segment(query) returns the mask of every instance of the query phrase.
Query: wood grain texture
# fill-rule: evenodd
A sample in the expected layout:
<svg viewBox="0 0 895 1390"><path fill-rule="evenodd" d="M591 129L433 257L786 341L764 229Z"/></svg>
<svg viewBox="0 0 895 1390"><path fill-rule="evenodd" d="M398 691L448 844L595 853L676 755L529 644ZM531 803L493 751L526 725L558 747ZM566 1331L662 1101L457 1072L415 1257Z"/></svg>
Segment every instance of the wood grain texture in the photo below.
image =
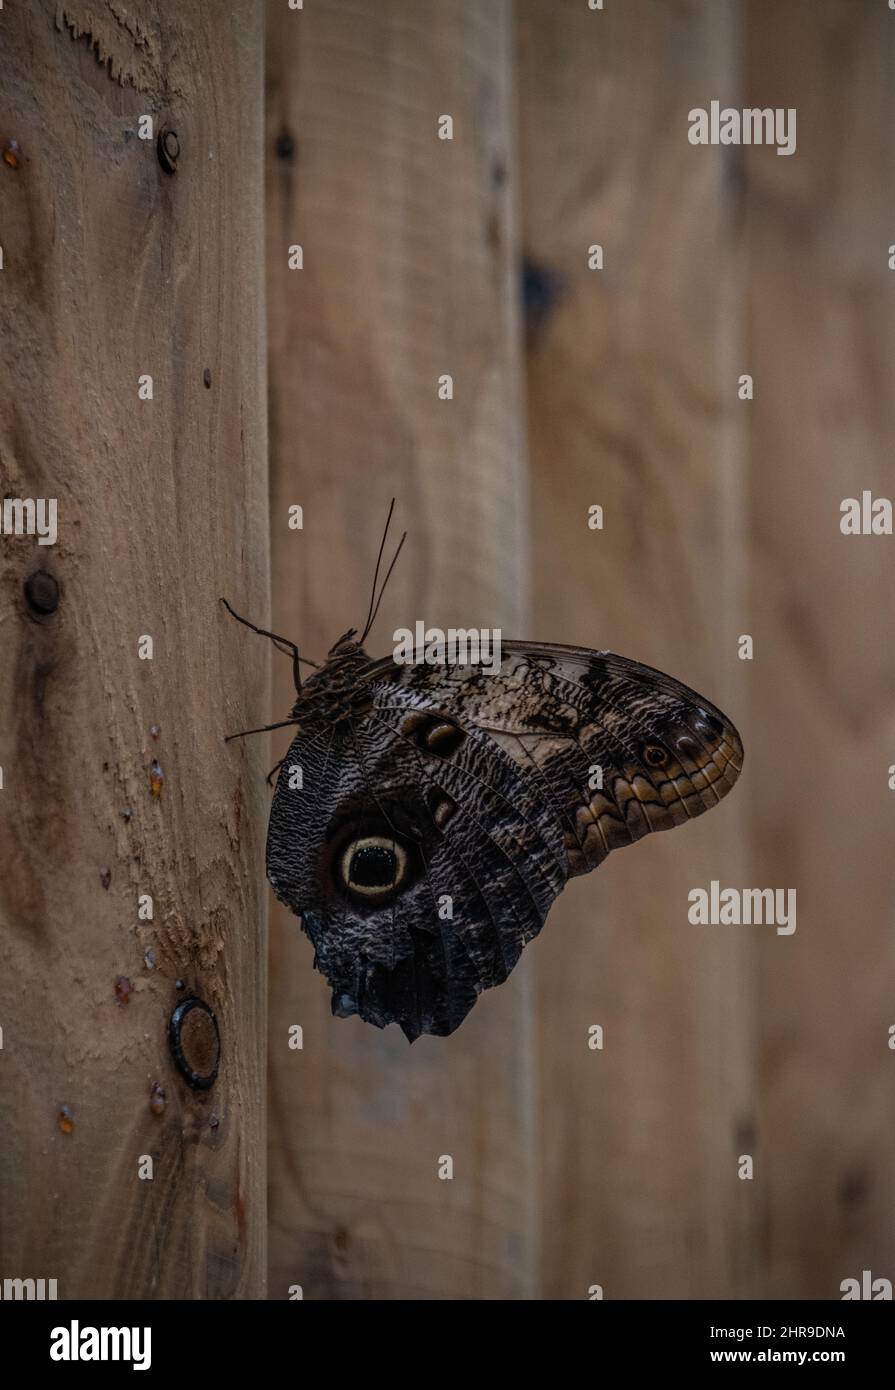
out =
<svg viewBox="0 0 895 1390"><path fill-rule="evenodd" d="M747 749L742 783L722 805L697 823L615 854L596 876L569 885L538 945L539 1136L545 1296L584 1299L597 1283L606 1298L735 1297L755 1292L755 1231L761 1208L756 1184L737 1180L737 1155L754 1150L754 1112L750 928L690 926L687 893L716 879L735 887L747 884L744 828L750 783L750 668L736 657L743 622L745 405L736 399L744 359L736 194L726 153L689 145L687 113L735 83L735 5L635 1L592 12L584 4L521 0L517 10L523 231L533 312L529 317L528 406L532 476L536 637L610 649L667 671L718 703L740 728ZM604 246L604 270L588 270L588 247ZM591 504L604 507L604 530L587 529ZM592 1023L605 1029L603 1051L587 1048Z"/></svg>
<svg viewBox="0 0 895 1390"><path fill-rule="evenodd" d="M752 456L753 619L756 634L755 719L763 734L755 746L755 878L797 888L799 916L795 937L759 942L763 1182L762 1248L768 1297L836 1299L845 1278L892 1277L895 1266L895 1096L888 1030L893 1024L895 866L890 852L893 796L887 781L895 756L892 537L841 535L840 502L865 490L893 499L892 440L895 429L895 274L886 264L894 236L890 194L895 155L895 16L883 5L834 0L748 6L743 89L747 102L798 109L798 152L787 160L754 149L745 161L749 289L749 343L757 369Z"/></svg>
<svg viewBox="0 0 895 1390"><path fill-rule="evenodd" d="M513 160L510 10L506 3L333 2L298 13L271 6L268 33L268 222L274 625L318 659L349 625L362 625L387 502L397 495L396 521L410 533L367 649L385 655L395 628L422 619L431 624L499 626L508 634L522 632L526 615L526 475L521 441L520 342L514 279ZM278 908L272 914L270 1093L271 1298L301 1283L306 1298L476 1298L527 1296L533 1289L531 967L523 960L507 984L486 997L452 1038L423 1037L410 1048L400 1032L331 1018L330 998L296 918ZM275 684L275 715L282 717L293 700L288 665L284 659ZM454 400L438 400L437 377L454 375ZM304 506L304 531L288 530L287 507ZM286 268L291 244L304 246L304 270ZM286 1047L291 1023L304 1027L304 1050ZM437 139L438 117L453 116L453 142ZM453 1181L437 1178L439 1155L453 1156Z"/></svg>
<svg viewBox="0 0 895 1390"><path fill-rule="evenodd" d="M235 626L219 614L218 594L265 617L267 573L261 130L263 23L256 4L96 5L42 2L0 13L2 142L17 140L19 167L0 164L3 264L0 276L0 475L5 496L58 498L59 543L40 547L34 536L0 536L2 655L0 666L0 1027L0 1274L56 1279L61 1298L261 1297L265 1272L264 1052L266 895L262 872L264 750L221 742L267 703L267 666L247 660ZM193 993L216 1012L222 1040L220 1077L209 1091L192 1091L174 1070L165 1030L176 1002ZM175 176L161 171L154 143L137 138L138 117L145 113L176 128L182 149ZM52 572L61 588L59 610L38 620L26 607L22 584L36 568ZM153 757L167 779L158 799L149 792ZM138 894L152 894L153 921L138 920ZM153 1082L167 1093L163 1114L149 1110ZM153 377L153 400L137 399L141 374ZM153 660L137 657L142 634L154 637ZM142 1154L155 1161L152 1181L137 1177ZM127 1003L115 991L119 975L131 983ZM70 1110L71 1133L57 1123L62 1106Z"/></svg>

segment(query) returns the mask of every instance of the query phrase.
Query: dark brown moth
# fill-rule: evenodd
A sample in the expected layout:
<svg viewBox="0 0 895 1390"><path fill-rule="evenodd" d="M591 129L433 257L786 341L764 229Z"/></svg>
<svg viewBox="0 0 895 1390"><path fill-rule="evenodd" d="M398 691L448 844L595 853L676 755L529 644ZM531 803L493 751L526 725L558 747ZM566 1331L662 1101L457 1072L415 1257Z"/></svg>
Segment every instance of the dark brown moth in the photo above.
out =
<svg viewBox="0 0 895 1390"><path fill-rule="evenodd" d="M482 991L504 982L569 878L597 868L612 850L693 819L718 803L738 779L743 759L742 741L730 720L701 696L667 675L611 653L537 642L503 641L501 670L492 676L473 666L398 665L391 657L372 661L362 647L379 605L372 600L363 635L352 629L334 644L324 664L302 683L294 643L264 632L293 657L297 695L289 721L299 730L280 767L267 839L267 875L278 898L299 915L330 988L335 1016L358 1016L380 1027L396 1021L411 1042L423 1033L449 1035L460 1025Z"/></svg>

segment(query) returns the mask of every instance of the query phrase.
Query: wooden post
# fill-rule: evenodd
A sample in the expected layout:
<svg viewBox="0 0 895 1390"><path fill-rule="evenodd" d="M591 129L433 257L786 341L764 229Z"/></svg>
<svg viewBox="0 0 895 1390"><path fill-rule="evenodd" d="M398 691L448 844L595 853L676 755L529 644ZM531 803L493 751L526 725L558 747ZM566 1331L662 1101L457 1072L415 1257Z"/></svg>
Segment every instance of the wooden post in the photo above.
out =
<svg viewBox="0 0 895 1390"><path fill-rule="evenodd" d="M537 637L612 649L672 673L724 707L746 740L746 775L731 797L694 826L651 837L566 888L538 945L544 1293L552 1297L650 1298L735 1297L752 1290L757 1185L737 1180L737 1157L754 1149L749 933L688 924L688 891L718 878L737 887L746 882L744 845L749 767L749 667L737 660L737 636L743 629L741 463L747 406L737 400L737 376L749 368L741 347L734 189L721 153L689 145L687 111L724 87L734 75L732 6L665 7L633 0L597 11L583 4L520 0L519 96L524 235L530 300L528 382ZM593 1023L605 1030L602 1051L587 1046ZM589 529L589 507L603 507L603 529Z"/></svg>
<svg viewBox="0 0 895 1390"><path fill-rule="evenodd" d="M0 12L2 111L0 325L0 477L6 499L56 500L59 539L45 546L37 534L0 534L2 664L0 668L0 1028L0 1202L4 1277L56 1278L58 1298L262 1296L265 1244L264 1096L265 891L262 853L264 748L221 741L267 707L266 663L217 606L220 593L261 621L266 616L267 528L261 175L262 15L255 3L150 7L45 1ZM188 1082L174 1063L168 1030L176 1005L200 999L214 1014L220 1039L219 1075L208 1089L217 1051L212 1018L193 1001L176 1029Z"/></svg>
<svg viewBox="0 0 895 1390"><path fill-rule="evenodd" d="M504 0L406 3L402 0L334 0L299 12L271 5L268 34L268 235L274 629L299 639L304 652L318 659L348 626L362 624L389 498L397 496L396 523L410 533L367 650L387 654L395 627L412 623L500 625L507 636L526 628L526 472L520 435L521 401L516 299L510 9ZM272 916L271 1033L271 1297L286 1297L297 1283L307 1297L527 1297L534 1286L531 988L535 963L529 952L506 985L486 996L452 1038L421 1037L410 1049L401 1032L332 1018L329 995L295 917L279 909ZM287 661L275 679L275 716L287 711L293 697ZM289 506L303 507L303 530L289 529ZM439 1179L440 1157L453 1158L453 1180ZM289 1027L302 1027L303 1049L289 1049ZM439 399L439 378L453 378L453 399Z"/></svg>

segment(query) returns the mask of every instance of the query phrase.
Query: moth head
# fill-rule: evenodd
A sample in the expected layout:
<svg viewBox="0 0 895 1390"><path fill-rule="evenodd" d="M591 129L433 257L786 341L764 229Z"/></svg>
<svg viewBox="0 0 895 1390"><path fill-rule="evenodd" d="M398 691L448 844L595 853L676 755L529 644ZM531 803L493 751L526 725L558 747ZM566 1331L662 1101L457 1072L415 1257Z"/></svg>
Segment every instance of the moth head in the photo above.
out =
<svg viewBox="0 0 895 1390"><path fill-rule="evenodd" d="M353 640L357 635L357 629L351 628L338 639L329 650L328 657L331 658L351 654L359 649L359 644Z"/></svg>

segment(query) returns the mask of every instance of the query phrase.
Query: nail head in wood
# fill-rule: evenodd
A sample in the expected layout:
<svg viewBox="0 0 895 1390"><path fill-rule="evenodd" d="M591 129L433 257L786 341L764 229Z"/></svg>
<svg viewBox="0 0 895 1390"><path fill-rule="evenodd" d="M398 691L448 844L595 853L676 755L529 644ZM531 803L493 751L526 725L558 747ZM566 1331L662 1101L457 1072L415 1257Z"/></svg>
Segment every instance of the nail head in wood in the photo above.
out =
<svg viewBox="0 0 895 1390"><path fill-rule="evenodd" d="M177 164L180 154L180 143L176 132L167 127L163 127L159 133L157 141L157 149L159 161L165 172L172 175L176 172Z"/></svg>
<svg viewBox="0 0 895 1390"><path fill-rule="evenodd" d="M172 1014L169 1025L169 1043L171 1052L178 1069L191 1087L201 1090L209 1089L217 1078L220 1055L220 1039L217 1021L211 1008L200 999L193 997L177 1005Z"/></svg>
<svg viewBox="0 0 895 1390"><path fill-rule="evenodd" d="M43 615L49 615L55 612L58 606L60 595L59 583L53 575L43 570L38 570L28 577L25 583L24 588L26 599L33 612Z"/></svg>

